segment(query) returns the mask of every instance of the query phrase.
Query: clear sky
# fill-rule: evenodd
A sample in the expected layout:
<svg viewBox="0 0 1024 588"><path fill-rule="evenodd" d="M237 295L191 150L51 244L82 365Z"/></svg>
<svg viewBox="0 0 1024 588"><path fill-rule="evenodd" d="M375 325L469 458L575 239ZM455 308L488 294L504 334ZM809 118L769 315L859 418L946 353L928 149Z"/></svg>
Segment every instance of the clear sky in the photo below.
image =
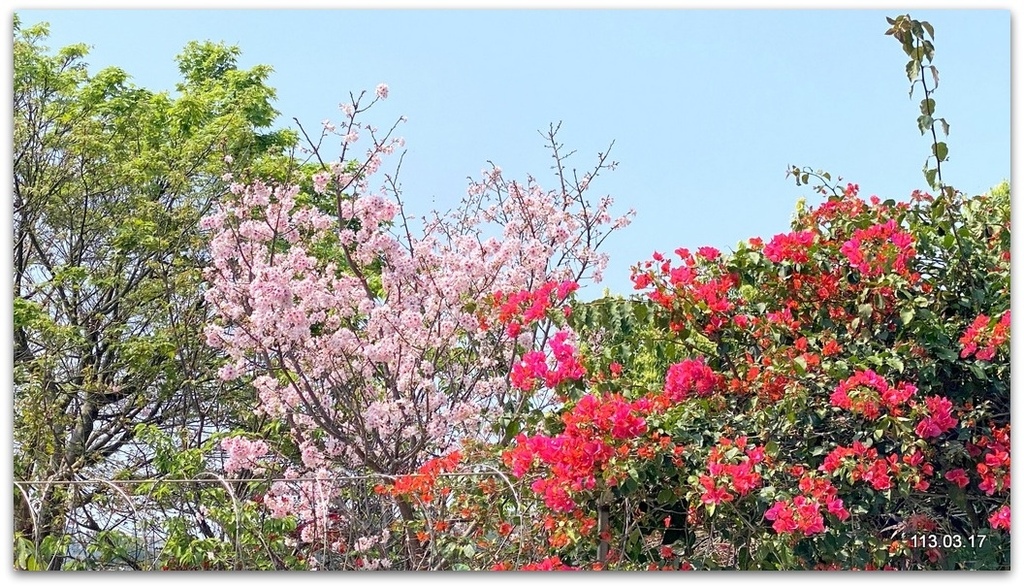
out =
<svg viewBox="0 0 1024 588"><path fill-rule="evenodd" d="M514 11L442 10L18 10L25 25L49 21L51 49L78 41L90 45L90 70L113 64L126 70L139 87L171 91L179 78L173 58L190 39L220 41L240 46L242 68L265 63L275 69L268 82L278 91L279 125L290 126L295 116L309 129L325 119L341 120L338 104L352 93L388 82L391 96L370 113L381 128L402 114L409 118L401 130L408 147L401 174L404 196L416 213L453 206L464 195L468 176L477 177L491 159L512 179L532 174L545 186L553 186L550 155L537 132L561 120L563 144L578 151L570 163L585 170L613 140L612 157L620 166L595 182L592 195L612 194L618 211L637 209L635 222L605 243L612 259L601 287L584 289L583 298L599 295L603 286L618 294L630 294L629 267L658 251L710 245L729 251L739 240L785 232L797 199L805 195L813 205L821 198L784 176L790 163L824 169L860 185L862 194L902 199L925 184L921 169L931 144L916 128L920 87L911 100L903 52L894 38L884 36L886 18L901 10L536 10ZM967 193L980 193L1010 176L1010 10L916 9L910 15L933 24L940 84L936 94L937 114L950 122L950 161L943 165L944 179Z"/></svg>

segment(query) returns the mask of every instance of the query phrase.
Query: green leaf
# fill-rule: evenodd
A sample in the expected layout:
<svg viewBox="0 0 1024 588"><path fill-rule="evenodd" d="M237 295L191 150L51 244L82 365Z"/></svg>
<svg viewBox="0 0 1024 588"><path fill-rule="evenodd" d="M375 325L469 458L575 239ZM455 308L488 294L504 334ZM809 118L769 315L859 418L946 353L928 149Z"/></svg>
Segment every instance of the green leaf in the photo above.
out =
<svg viewBox="0 0 1024 588"><path fill-rule="evenodd" d="M931 129L933 122L933 118L927 114L922 114L917 120L919 130L923 136L927 130Z"/></svg>
<svg viewBox="0 0 1024 588"><path fill-rule="evenodd" d="M906 66L906 74L910 82L916 81L918 76L920 72L920 62L915 59L911 59Z"/></svg>
<svg viewBox="0 0 1024 588"><path fill-rule="evenodd" d="M988 376L985 372L984 366L978 363L973 363L968 366L970 370L978 379L986 382L989 380Z"/></svg>
<svg viewBox="0 0 1024 588"><path fill-rule="evenodd" d="M807 371L807 361L803 356L799 356L794 359L794 363L796 370L798 376L803 376Z"/></svg>
<svg viewBox="0 0 1024 588"><path fill-rule="evenodd" d="M900 317L901 323L905 326L909 324L914 318L916 313L914 308L906 309L900 312Z"/></svg>
<svg viewBox="0 0 1024 588"><path fill-rule="evenodd" d="M932 25L926 21L921 21L920 25L921 24L927 32L930 38L934 40L934 29Z"/></svg>
<svg viewBox="0 0 1024 588"><path fill-rule="evenodd" d="M888 357L885 362L888 366L894 369L899 373L903 373L905 368L903 361L897 357Z"/></svg>
<svg viewBox="0 0 1024 588"><path fill-rule="evenodd" d="M936 157L939 162L946 161L948 153L948 148L945 142L939 142L934 144L933 145L933 153Z"/></svg>
<svg viewBox="0 0 1024 588"><path fill-rule="evenodd" d="M659 503L664 504L668 504L674 502L676 498L675 494L671 488L663 488L659 493L657 499Z"/></svg>
<svg viewBox="0 0 1024 588"><path fill-rule="evenodd" d="M634 314L638 322L642 322L646 320L648 316L648 307L644 304L634 304Z"/></svg>
<svg viewBox="0 0 1024 588"><path fill-rule="evenodd" d="M625 494L631 494L635 492L639 487L637 481L632 477L628 477L623 480L620 484L621 491Z"/></svg>
<svg viewBox="0 0 1024 588"><path fill-rule="evenodd" d="M924 40L922 45L921 50L925 59L930 63L933 61L934 54L935 50L932 42L928 40Z"/></svg>

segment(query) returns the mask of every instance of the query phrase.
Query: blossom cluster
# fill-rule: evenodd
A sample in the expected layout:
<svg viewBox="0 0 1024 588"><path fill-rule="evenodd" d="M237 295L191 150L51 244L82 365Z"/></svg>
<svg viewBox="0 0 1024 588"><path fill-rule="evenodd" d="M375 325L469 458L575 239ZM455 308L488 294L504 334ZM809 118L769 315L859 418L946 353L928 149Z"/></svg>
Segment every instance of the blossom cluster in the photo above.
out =
<svg viewBox="0 0 1024 588"><path fill-rule="evenodd" d="M554 389L563 382L580 380L586 375L583 365L575 352L575 348L568 340L570 336L569 332L562 330L556 332L547 343L553 357L554 367L550 367L548 357L544 352L534 350L524 353L521 360L513 365L510 374L510 380L513 387L523 391L533 391L541 384L550 389Z"/></svg>
<svg viewBox="0 0 1024 588"><path fill-rule="evenodd" d="M695 255L685 248L677 248L674 253L683 261L682 265L675 266L660 253L655 252L651 260L638 267L634 267L631 276L635 290L650 288L649 297L653 302L667 309L679 308L682 314L674 320L671 329L678 331L688 324L701 326L705 334L712 335L729 325L731 316L737 305L730 294L738 284L738 276L721 271L721 253L716 249L702 246Z"/></svg>
<svg viewBox="0 0 1024 588"><path fill-rule="evenodd" d="M850 518L850 513L845 507L842 499L838 497L838 491L827 478L817 476L812 472L805 472L804 468L797 466L790 471L799 478L798 487L801 493L788 499L776 501L764 514L765 519L771 521L773 529L779 534L796 533L808 536L824 532L826 528L823 509L841 522Z"/></svg>
<svg viewBox="0 0 1024 588"><path fill-rule="evenodd" d="M996 493L1008 493L1010 488L1010 424L1003 427L993 429L991 435L983 435L967 445L968 452L973 458L981 460L976 464L976 470L981 479L978 488L990 496Z"/></svg>
<svg viewBox="0 0 1024 588"><path fill-rule="evenodd" d="M543 496L546 506L557 512L569 512L577 506L571 494L593 489L597 482L597 477L615 452L612 446L596 436L567 433L551 437L540 435L534 436L518 435L515 446L503 454L503 459L515 477L522 477L536 465L546 465L550 471L548 475L534 481L531 486L533 491Z"/></svg>
<svg viewBox="0 0 1024 588"><path fill-rule="evenodd" d="M953 404L948 398L936 395L928 396L920 403L913 399L917 392L917 387L908 383L900 382L893 386L871 369L858 371L849 378L840 383L830 397L831 403L835 406L863 416L869 420L876 420L881 416L883 408L890 415L897 417L912 413L922 417L915 428L915 433L924 440L937 437L957 426L958 420L952 416Z"/></svg>
<svg viewBox="0 0 1024 588"><path fill-rule="evenodd" d="M548 557L536 562L532 562L525 564L517 569L521 571L564 571L577 570L578 568L564 564L558 555ZM501 571L513 569L506 562L500 562L492 567L492 571Z"/></svg>
<svg viewBox="0 0 1024 588"><path fill-rule="evenodd" d="M683 449L664 435L649 436L646 416L665 405L662 395L648 396L631 401L618 394L609 393L604 395L586 394L561 416L565 430L555 435L517 435L514 446L502 453L504 462L514 476L520 478L537 469L544 473L530 485L534 492L543 496L545 504L555 512L567 513L576 508L579 494L594 490L602 480L609 485L617 483L617 472L610 469L611 460L635 455L647 461L665 453L676 459Z"/></svg>
<svg viewBox="0 0 1024 588"><path fill-rule="evenodd" d="M374 489L375 493L382 495L386 494L391 496L413 498L423 503L428 503L434 501L434 492L438 491L443 497L450 493L450 489L443 486L438 490L437 483L439 476L445 473L454 471L460 464L463 458L461 451L456 450L444 456L431 459L427 461L412 474L398 475L391 484L378 484Z"/></svg>
<svg viewBox="0 0 1024 588"><path fill-rule="evenodd" d="M1002 505L989 516L988 520L992 528L997 529L1003 529L1010 532L1011 522L1011 514L1009 505Z"/></svg>
<svg viewBox="0 0 1024 588"><path fill-rule="evenodd" d="M866 277L875 277L891 272L906 276L910 275L910 262L916 254L913 244L913 237L907 232L899 229L894 218L882 223L876 224L864 229L855 230L852 237L844 242L840 250L846 257L850 264Z"/></svg>
<svg viewBox="0 0 1024 588"><path fill-rule="evenodd" d="M990 361L994 358L998 348L1008 342L1010 334L1011 318L1010 310L1006 310L994 324L986 314L979 314L958 341L963 346L960 354L961 358L967 358L973 355L979 360Z"/></svg>
<svg viewBox="0 0 1024 588"><path fill-rule="evenodd" d="M927 439L939 436L955 427L959 421L952 416L953 405L948 398L936 395L924 398L925 414L915 428L916 434L922 438Z"/></svg>
<svg viewBox="0 0 1024 588"><path fill-rule="evenodd" d="M769 243L764 246L763 252L768 259L775 263L780 263L784 261L799 264L807 263L810 258L809 250L816 240L816 236L814 232L807 230L789 232L775 235Z"/></svg>
<svg viewBox="0 0 1024 588"><path fill-rule="evenodd" d="M702 357L695 359L687 359L673 364L668 368L665 379L664 392L667 399L674 403L681 402L692 396L705 397L722 388L722 377L715 373L704 361Z"/></svg>
<svg viewBox="0 0 1024 588"><path fill-rule="evenodd" d="M761 485L762 479L758 465L765 461L765 452L763 446L749 445L746 437L741 436L734 440L724 437L719 439L718 444L711 448L708 460L707 473L700 475L698 482L702 490L701 501L707 505L715 505L725 502L729 502L746 495Z"/></svg>
<svg viewBox="0 0 1024 588"><path fill-rule="evenodd" d="M895 386L890 386L886 380L872 370L868 369L855 372L853 376L841 382L832 394L830 400L834 406L859 414L870 420L876 420L880 415L883 407L891 414L899 415L901 410L917 392L916 386L908 383L899 383Z"/></svg>
<svg viewBox="0 0 1024 588"><path fill-rule="evenodd" d="M517 337L524 327L535 323L547 317L549 310L561 303L563 314L568 315L571 309L566 302L568 297L579 288L579 284L571 280L554 281L550 280L533 289L524 289L508 293L498 290L490 295L491 303L497 312L496 321L505 325L506 333L509 337ZM486 319L482 317L482 326L487 327Z"/></svg>
<svg viewBox="0 0 1024 588"><path fill-rule="evenodd" d="M233 474L245 470L250 470L258 474L263 470L258 466L259 459L269 454L269 446L263 440L252 440L237 436L223 438L220 444L227 457L223 466L226 473Z"/></svg>
<svg viewBox="0 0 1024 588"><path fill-rule="evenodd" d="M849 446L838 446L828 453L819 469L831 475L844 471L851 482L861 482L866 483L876 490L883 491L892 488L894 484L893 477L910 482L914 490L925 491L930 487L930 482L926 479L934 473L934 467L925 460L925 456L920 450L916 450L901 457L894 453L883 457L875 447L870 447L859 441L855 441Z"/></svg>

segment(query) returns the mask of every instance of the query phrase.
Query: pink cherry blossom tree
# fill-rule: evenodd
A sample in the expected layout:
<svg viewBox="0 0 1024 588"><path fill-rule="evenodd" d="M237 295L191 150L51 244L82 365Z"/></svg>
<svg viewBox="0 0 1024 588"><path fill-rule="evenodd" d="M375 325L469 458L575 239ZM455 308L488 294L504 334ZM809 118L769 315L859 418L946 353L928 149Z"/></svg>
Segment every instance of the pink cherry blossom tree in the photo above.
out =
<svg viewBox="0 0 1024 588"><path fill-rule="evenodd" d="M317 520L327 517L333 494L332 475L368 473L389 476L410 473L429 459L452 452L466 439L503 439L508 422L558 400L510 384L511 368L527 350L543 349L554 328L550 321L536 321L522 331L494 328L494 295L537 289L544 284L600 281L608 257L598 249L611 231L627 226L634 211L613 219L611 197L589 200L591 180L615 166L605 151L585 174L569 168L554 124L545 135L555 163L555 188L546 190L531 176L524 182L508 181L494 164L472 183L458 208L414 219L407 209L397 177L401 158L393 171L381 171L385 159L405 144L394 135L402 117L385 134L359 117L389 92L381 84L368 104L362 104L365 93L340 106L346 119L337 127L325 121L319 140L308 139L311 156L321 167L311 180L312 194L302 194L298 186L237 182L203 226L212 233L207 298L216 315L206 332L208 345L224 350L231 359L219 371L224 380L248 378L260 398L256 411L284 422L301 460L263 459L298 484L277 483L264 501L275 515ZM225 442L232 464L256 463L251 444ZM321 145L331 135L341 138L341 156L333 164L322 160ZM416 518L414 505L400 500L396 506L405 521ZM405 538L409 556L415 557L423 548L411 532ZM314 540L323 525L302 526L306 540ZM365 139L370 145L358 158L352 155Z"/></svg>

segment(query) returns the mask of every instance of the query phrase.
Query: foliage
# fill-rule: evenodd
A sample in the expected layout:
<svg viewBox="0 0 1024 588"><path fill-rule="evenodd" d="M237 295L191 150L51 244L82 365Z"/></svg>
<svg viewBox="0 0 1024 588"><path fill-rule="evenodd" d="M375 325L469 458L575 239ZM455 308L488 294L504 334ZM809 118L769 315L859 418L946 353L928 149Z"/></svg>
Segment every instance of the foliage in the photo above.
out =
<svg viewBox="0 0 1024 588"><path fill-rule="evenodd" d="M45 482L94 478L112 478L143 466L148 457L134 445L135 425L151 424L184 433L184 445L199 444L210 431L232 421L230 396L240 394L212 378L215 353L203 344L199 334L208 317L202 298L201 271L206 256L197 225L221 190L222 159L229 157L246 166L264 154L281 151L295 139L293 132L271 131L274 91L265 84L270 68L237 69L238 49L207 43L189 43L178 59L183 80L174 96L133 86L127 73L113 66L93 73L86 68L86 46L72 45L51 53L44 44L48 33L45 23L25 28L15 14L14 37L13 214L14 478L31 482L32 495L15 495L15 541L26 540L46 551L64 531L91 524L82 507L102 497L77 494L69 487ZM59 554L46 565L59 568L66 562Z"/></svg>
<svg viewBox="0 0 1024 588"><path fill-rule="evenodd" d="M939 79L938 69L932 64L935 51L934 42L934 28L928 22L914 20L908 15L901 15L894 19L887 17L887 21L891 26L885 34L890 35L900 42L903 50L909 58L906 67L907 77L911 83L910 96L913 96L914 89L919 82L924 94L920 104L920 115L917 120L918 127L922 135L929 131L932 139L932 151L925 163L923 171L929 186L935 191L942 185L941 164L948 159L948 147L946 143L938 140L935 123L941 123L944 136L949 134L949 125L944 118L935 118L935 101L932 95L938 87ZM925 75L926 71L930 72L933 84L930 90ZM934 167L929 166L934 159Z"/></svg>

